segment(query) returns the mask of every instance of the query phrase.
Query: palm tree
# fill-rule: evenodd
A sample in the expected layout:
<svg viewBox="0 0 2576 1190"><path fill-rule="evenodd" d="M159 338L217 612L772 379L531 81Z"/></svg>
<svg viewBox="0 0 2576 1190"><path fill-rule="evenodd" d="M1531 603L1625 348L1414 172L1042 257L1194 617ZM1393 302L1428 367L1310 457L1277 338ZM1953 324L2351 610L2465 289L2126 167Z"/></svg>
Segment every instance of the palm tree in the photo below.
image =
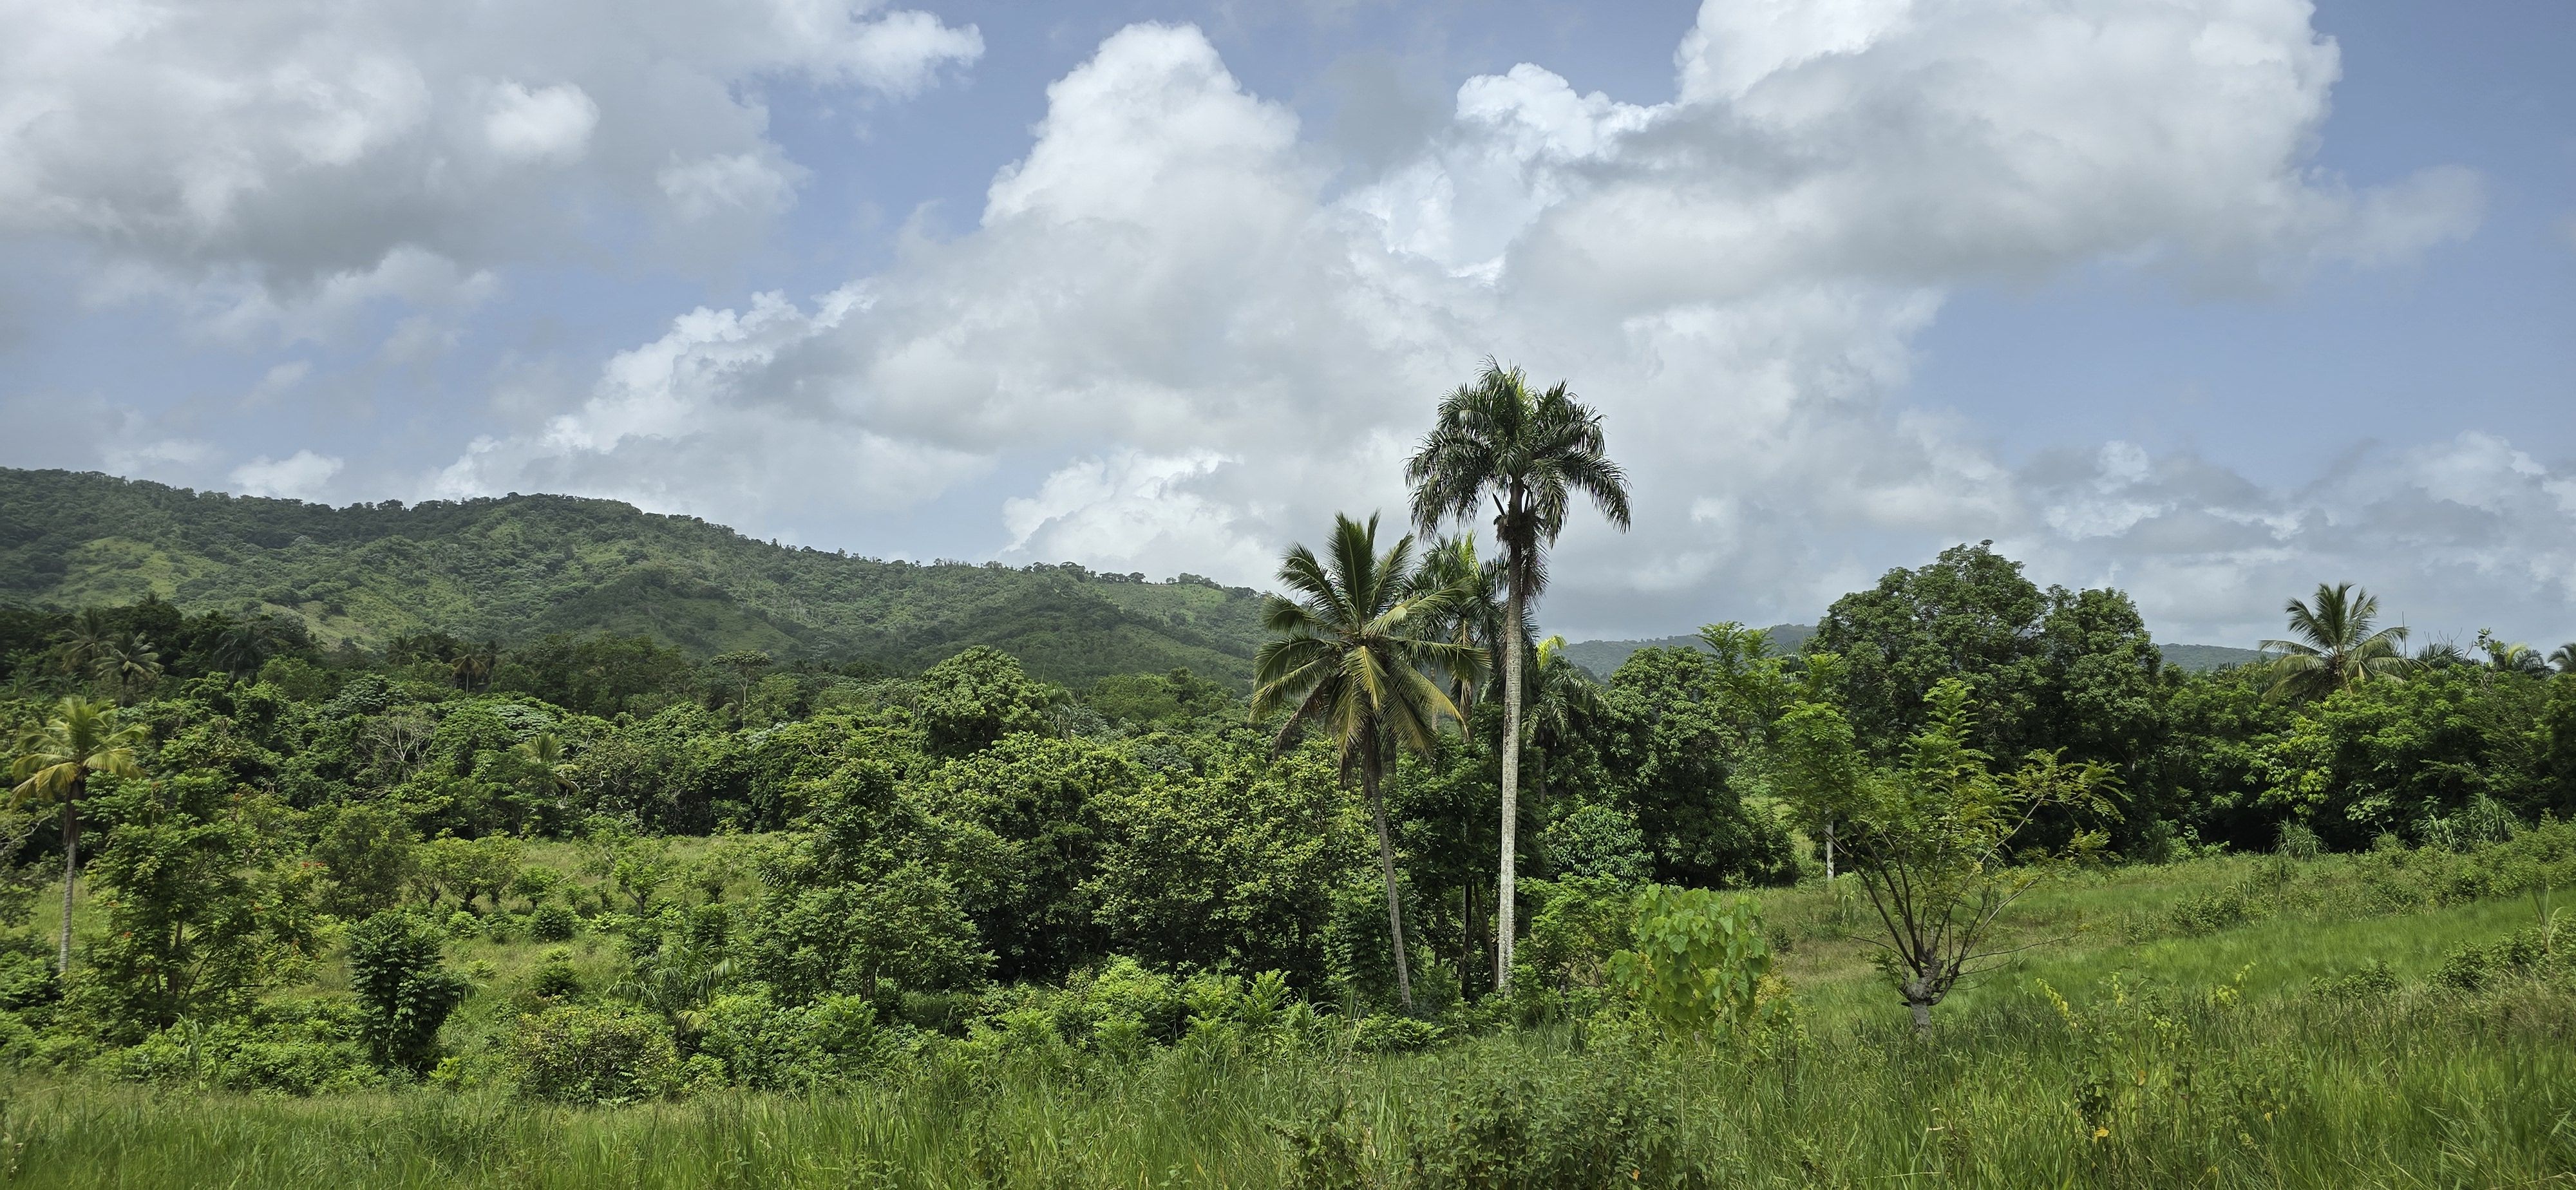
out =
<svg viewBox="0 0 2576 1190"><path fill-rule="evenodd" d="M158 653L147 640L134 633L118 633L94 652L92 663L93 674L102 683L114 690L120 704L130 703L137 692L148 688L157 681L163 672Z"/></svg>
<svg viewBox="0 0 2576 1190"><path fill-rule="evenodd" d="M75 677L93 672L103 654L116 640L121 633L101 608L84 608L69 627L58 636L58 660L63 672Z"/></svg>
<svg viewBox="0 0 2576 1190"><path fill-rule="evenodd" d="M1439 636L1478 652L1477 664L1461 666L1448 672L1448 695L1457 708L1462 728L1472 715L1479 691L1490 675L1501 672L1503 604L1499 596L1503 574L1499 562L1481 561L1473 533L1434 539L1413 579L1421 590L1455 590L1461 595L1427 635Z"/></svg>
<svg viewBox="0 0 2576 1190"><path fill-rule="evenodd" d="M70 696L59 704L55 716L41 727L26 730L18 743L11 773L13 803L57 802L61 805L64 855L64 886L57 971L67 973L70 957L74 881L77 868L81 802L93 772L124 778L140 777L142 770L135 751L149 741L147 726L119 724L117 708Z"/></svg>
<svg viewBox="0 0 2576 1190"><path fill-rule="evenodd" d="M2550 666L2538 650L2525 643L2509 643L2496 638L2490 632L2481 631L2478 643L2492 669L2499 672L2509 672L2541 677L2549 676Z"/></svg>
<svg viewBox="0 0 2576 1190"><path fill-rule="evenodd" d="M1407 479L1413 485L1412 511L1417 527L1427 533L1443 521L1472 517L1490 500L1497 537L1504 550L1504 738L1521 739L1522 647L1528 613L1548 578L1544 553L1559 537L1576 494L1588 497L1612 525L1624 531L1631 522L1624 471L1606 457L1600 416L1569 393L1564 382L1533 394L1522 371L1488 359L1478 379L1457 389L1441 402L1435 426L1407 465ZM1496 964L1496 990L1508 992L1514 935L1519 748L1502 749Z"/></svg>
<svg viewBox="0 0 2576 1190"><path fill-rule="evenodd" d="M1439 718L1457 709L1425 670L1435 667L1452 672L1475 663L1475 649L1424 634L1466 594L1455 589L1423 591L1413 583L1413 538L1406 535L1381 555L1376 548L1377 517L1363 525L1338 515L1327 561L1301 545L1288 550L1277 576L1294 598L1270 596L1264 605L1264 626L1276 636L1257 651L1252 718L1260 719L1294 705L1272 746L1283 750L1304 726L1317 724L1336 742L1344 781L1356 767L1376 831L1400 1001L1408 1012L1413 1005L1391 833L1380 788L1393 744L1426 753L1436 746Z"/></svg>
<svg viewBox="0 0 2576 1190"><path fill-rule="evenodd" d="M488 687L497 667L499 650L496 642L488 642L482 645L467 647L449 664L454 681L459 689L469 692L478 692Z"/></svg>
<svg viewBox="0 0 2576 1190"><path fill-rule="evenodd" d="M1555 746L1578 734L1585 722L1602 711L1601 688L1592 677L1564 655L1567 643L1562 636L1550 636L1535 647L1527 697L1527 745L1534 756L1537 799L1543 808L1547 800L1545 761Z"/></svg>
<svg viewBox="0 0 2576 1190"><path fill-rule="evenodd" d="M210 653L210 660L236 682L255 675L275 651L273 623L268 617L262 616L238 624L224 631L217 639Z"/></svg>
<svg viewBox="0 0 2576 1190"><path fill-rule="evenodd" d="M2548 659L2551 666L2562 674L2576 673L2576 642L2571 642L2554 649Z"/></svg>
<svg viewBox="0 0 2576 1190"><path fill-rule="evenodd" d="M2410 665L2402 650L2409 631L2403 625L2372 631L2379 609L2378 599L2348 583L2318 586L2314 606L2294 598L2285 605L2289 626L2299 639L2260 641L2261 650L2281 654L2268 665L2275 677L2270 692L2274 696L2287 693L2318 697L2377 678L2399 679Z"/></svg>

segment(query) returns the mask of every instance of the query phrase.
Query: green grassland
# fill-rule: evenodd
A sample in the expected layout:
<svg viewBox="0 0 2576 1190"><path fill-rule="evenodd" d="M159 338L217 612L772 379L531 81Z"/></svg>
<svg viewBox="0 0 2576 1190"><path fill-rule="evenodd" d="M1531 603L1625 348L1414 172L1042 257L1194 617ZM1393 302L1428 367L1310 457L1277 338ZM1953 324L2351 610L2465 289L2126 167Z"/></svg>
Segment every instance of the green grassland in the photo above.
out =
<svg viewBox="0 0 2576 1190"><path fill-rule="evenodd" d="M1146 582L1053 565L1027 568L883 561L757 541L693 517L653 515L614 501L548 496L338 507L181 489L87 473L0 469L0 600L74 608L159 598L190 612L277 613L299 618L321 643L380 647L397 635L428 631L516 645L550 633L647 635L700 656L741 648L869 662L909 673L978 643L1004 648L1046 679L1080 685L1110 674L1181 668L1243 686L1258 637L1256 593L1200 581Z"/></svg>
<svg viewBox="0 0 2576 1190"><path fill-rule="evenodd" d="M2576 1181L2576 980L2462 972L2460 951L2553 922L2548 895L2476 896L2493 874L2447 854L2397 851L2305 861L2240 856L2078 873L2036 892L2013 917L2007 944L2030 947L1940 1007L1933 1036L1918 1039L1867 958L1867 906L1817 884L1758 894L1786 984L1759 1026L1718 1044L1666 1044L1608 1024L1505 1023L1453 1010L1451 1042L1412 1054L1279 1042L1252 1028L1210 1028L1140 1057L1108 1058L1045 1036L991 1035L924 1055L856 1088L807 1098L717 1091L683 1101L586 1109L528 1103L493 1085L296 1098L25 1079L0 1092L0 1175L26 1186L1531 1186L1627 1184L1741 1186L2524 1186ZM481 987L448 1026L448 1047L471 1060L532 970L567 957L583 979L609 979L617 960L595 933L563 945L472 939L453 950ZM578 872L572 846L531 844L529 859Z"/></svg>

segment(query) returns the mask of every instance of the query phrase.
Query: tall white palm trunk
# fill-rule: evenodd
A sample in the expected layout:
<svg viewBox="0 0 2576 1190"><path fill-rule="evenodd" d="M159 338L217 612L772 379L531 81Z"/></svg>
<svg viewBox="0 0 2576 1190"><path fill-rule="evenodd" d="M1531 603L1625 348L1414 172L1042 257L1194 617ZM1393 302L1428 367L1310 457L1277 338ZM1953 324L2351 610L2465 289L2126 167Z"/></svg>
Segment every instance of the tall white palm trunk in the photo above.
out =
<svg viewBox="0 0 2576 1190"><path fill-rule="evenodd" d="M1513 585L1507 596L1505 632L1505 662L1504 721L1501 763L1500 850L1496 912L1495 987L1498 992L1509 993L1514 954L1517 822L1522 684L1521 626L1523 606L1518 584Z"/></svg>

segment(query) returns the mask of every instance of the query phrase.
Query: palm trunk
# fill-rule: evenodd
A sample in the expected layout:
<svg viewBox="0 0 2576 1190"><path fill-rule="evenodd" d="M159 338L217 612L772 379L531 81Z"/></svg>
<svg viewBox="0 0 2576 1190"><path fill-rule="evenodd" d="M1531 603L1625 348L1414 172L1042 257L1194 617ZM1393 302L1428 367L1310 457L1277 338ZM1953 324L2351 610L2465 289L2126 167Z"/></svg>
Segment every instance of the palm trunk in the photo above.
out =
<svg viewBox="0 0 2576 1190"><path fill-rule="evenodd" d="M1514 947L1517 825L1522 679L1521 646L1523 606L1520 584L1512 584L1506 600L1504 721L1501 762L1500 850L1496 908L1495 986L1497 993L1509 993Z"/></svg>
<svg viewBox="0 0 2576 1190"><path fill-rule="evenodd" d="M74 901L74 883L77 867L77 849L80 824L77 807L79 787L76 783L64 804L63 830L65 862L58 950L57 975L68 973L70 963Z"/></svg>
<svg viewBox="0 0 2576 1190"><path fill-rule="evenodd" d="M1373 732L1361 765L1364 787L1377 835L1382 876L1385 885L1388 916L1400 1004L1408 1014L1413 1009L1408 956L1404 934L1391 834L1381 795L1380 753L1378 740Z"/></svg>

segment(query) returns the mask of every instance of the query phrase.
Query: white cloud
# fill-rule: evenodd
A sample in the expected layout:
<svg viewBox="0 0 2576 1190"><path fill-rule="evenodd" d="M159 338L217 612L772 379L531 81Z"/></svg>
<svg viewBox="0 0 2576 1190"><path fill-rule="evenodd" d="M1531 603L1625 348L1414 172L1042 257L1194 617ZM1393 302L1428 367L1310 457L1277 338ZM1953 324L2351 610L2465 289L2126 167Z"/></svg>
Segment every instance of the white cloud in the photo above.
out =
<svg viewBox="0 0 2576 1190"><path fill-rule="evenodd" d="M763 87L774 81L898 98L981 56L980 33L874 0L638 0L578 0L463 6L420 0L354 5L273 0L206 6L99 0L80 4L12 3L0 47L0 236L84 249L85 272L118 279L90 290L94 299L174 294L198 319L240 329L312 322L336 279L371 276L406 254L443 260L469 278L519 260L569 258L600 237L627 235L637 224L732 243L789 204L798 173L768 136Z"/></svg>
<svg viewBox="0 0 2576 1190"><path fill-rule="evenodd" d="M2098 581L2114 568L2161 624L2233 632L2245 608L2276 605L2278 583L2362 553L2359 520L2488 516L2481 557L2503 558L2564 529L2564 518L2523 526L2431 495L2446 466L2495 479L2477 443L2408 456L2408 482L2386 490L2270 491L2214 467L2121 444L2016 471L1946 417L1898 408L1915 340L1954 288L2109 265L2227 286L2286 284L2317 268L2402 262L2475 221L2477 179L2437 168L2385 188L2357 187L2319 172L2311 159L2340 61L2297 0L2077 0L2073 3L1709 4L1678 57L1674 100L1646 107L1583 94L1536 65L1469 81L1426 149L1343 191L1288 109L1247 93L1196 29L1136 25L1056 83L1027 155L996 174L978 227L952 241L910 240L885 270L802 304L777 296L681 317L661 341L617 357L578 405L479 444L441 479L451 494L571 486L774 520L824 504L846 516L898 514L1034 461L1029 480L990 511L1016 557L1192 569L1260 583L1284 543L1321 534L1332 512L1401 509L1400 466L1440 394L1495 352L1598 403L1637 488L1638 530L1619 539L1580 515L1562 545L1550 621L1576 629L1687 625L1710 613L1805 615L1872 574L1870 560L1991 536L2026 551L2043 577ZM2511 570L2526 607L2566 598L2548 548ZM2556 508L2552 473L2504 482L2520 509Z"/></svg>
<svg viewBox="0 0 2576 1190"><path fill-rule="evenodd" d="M503 82L492 90L484 125L486 139L495 152L508 159L566 162L582 157L599 117L599 107L578 85L560 84L532 90L517 82Z"/></svg>
<svg viewBox="0 0 2576 1190"><path fill-rule="evenodd" d="M319 499L328 484L343 468L343 460L304 449L282 460L261 456L233 470L231 479L244 495L298 499Z"/></svg>

